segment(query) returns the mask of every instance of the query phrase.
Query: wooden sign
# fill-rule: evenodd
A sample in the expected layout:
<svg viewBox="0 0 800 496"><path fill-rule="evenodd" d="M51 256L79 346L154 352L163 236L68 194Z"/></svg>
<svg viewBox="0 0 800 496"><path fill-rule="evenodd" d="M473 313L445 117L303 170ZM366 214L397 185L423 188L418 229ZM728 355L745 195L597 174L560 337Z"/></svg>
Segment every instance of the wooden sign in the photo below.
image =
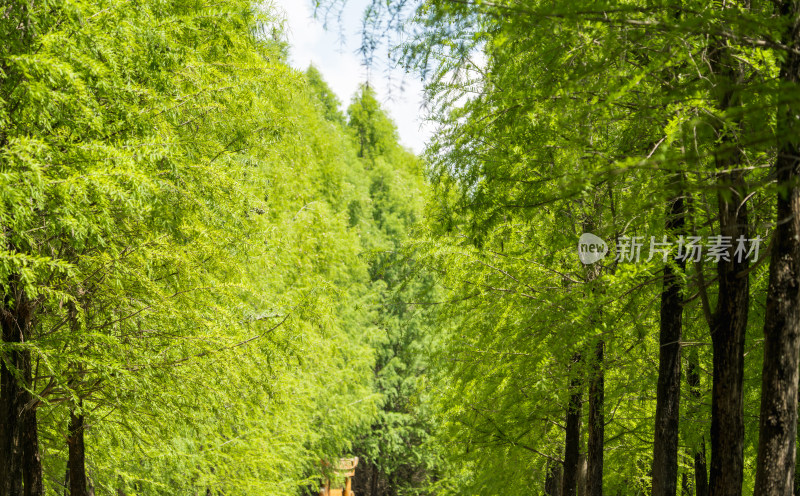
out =
<svg viewBox="0 0 800 496"><path fill-rule="evenodd" d="M337 480L332 481L326 477L324 486L320 491L320 496L355 496L351 488L351 479L355 474L355 469L358 463L358 457L352 458L343 458L338 460L332 464L326 461L322 461L322 465L326 468L331 467L334 473L333 477ZM344 477L344 482L343 487L339 481Z"/></svg>
<svg viewBox="0 0 800 496"><path fill-rule="evenodd" d="M353 477L355 474L355 469L358 463L358 456L353 458L345 458L339 459L337 465L334 470L337 472L337 475L345 477Z"/></svg>

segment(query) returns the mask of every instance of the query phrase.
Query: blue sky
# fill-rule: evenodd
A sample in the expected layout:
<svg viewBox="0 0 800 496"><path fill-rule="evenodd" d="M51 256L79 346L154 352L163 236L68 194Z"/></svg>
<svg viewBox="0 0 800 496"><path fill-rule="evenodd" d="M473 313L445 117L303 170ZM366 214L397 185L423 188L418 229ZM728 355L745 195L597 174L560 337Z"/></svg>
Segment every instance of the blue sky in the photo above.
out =
<svg viewBox="0 0 800 496"><path fill-rule="evenodd" d="M328 30L324 27L323 20L314 19L311 0L272 0L273 4L285 15L287 37L291 45L290 63L295 67L304 70L311 62L317 67L331 87L335 91L346 108L359 84L369 79L383 105L397 125L402 144L419 153L423 150L426 139L431 133L431 126L424 123L423 96L423 85L417 78L406 74L400 69L386 67L385 60L369 71L363 66L361 57L357 52L360 42L361 15L368 0L349 0L339 20L332 18L328 20Z"/></svg>

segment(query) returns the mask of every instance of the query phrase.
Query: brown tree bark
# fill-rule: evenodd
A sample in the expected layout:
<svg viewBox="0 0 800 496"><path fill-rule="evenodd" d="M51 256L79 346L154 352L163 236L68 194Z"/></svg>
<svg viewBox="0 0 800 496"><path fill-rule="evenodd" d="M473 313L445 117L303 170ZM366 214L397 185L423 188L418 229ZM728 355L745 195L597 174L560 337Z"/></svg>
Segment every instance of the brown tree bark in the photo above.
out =
<svg viewBox="0 0 800 496"><path fill-rule="evenodd" d="M794 486L793 496L800 496L800 477L797 475L800 474L800 467L797 466L800 464L800 457L795 456L795 470L793 488ZM796 445L797 447L797 442Z"/></svg>
<svg viewBox="0 0 800 496"><path fill-rule="evenodd" d="M672 266L667 264L663 270L664 275L660 306L659 364L652 473L652 496L675 496L677 491L679 424L681 382L681 346L683 305L679 280ZM670 203L665 224L667 233L674 232L682 232L685 220L684 200L680 194ZM675 260L680 271L685 270L685 259Z"/></svg>
<svg viewBox="0 0 800 496"><path fill-rule="evenodd" d="M778 104L777 123L778 154L773 167L778 186L776 227L772 239L768 290L766 304L764 330L764 353L757 467L754 494L758 496L788 496L792 494L794 481L798 395L798 369L800 357L800 192L797 181L800 176L800 149L795 122L800 109L794 93L782 94ZM800 3L796 0L783 0L779 5L781 17L791 21L784 43L795 50L800 48ZM781 82L787 84L796 92L800 81L800 56L794 51L787 51L779 76Z"/></svg>
<svg viewBox="0 0 800 496"><path fill-rule="evenodd" d="M76 414L73 410L70 414L68 448L69 448L68 459L68 463L70 487L70 496L88 496L87 483L85 467L85 457L84 434L85 423L83 414Z"/></svg>
<svg viewBox="0 0 800 496"><path fill-rule="evenodd" d="M587 492L587 485L588 473L587 458L585 453L581 453L579 456L578 481L577 484L577 496L586 496Z"/></svg>
<svg viewBox="0 0 800 496"><path fill-rule="evenodd" d="M378 476L379 478L378 468L376 464L371 464L372 470L372 474L370 490L370 496L377 496L378 492Z"/></svg>
<svg viewBox="0 0 800 496"><path fill-rule="evenodd" d="M561 464L554 461L548 460L544 491L546 496L561 496Z"/></svg>
<svg viewBox="0 0 800 496"><path fill-rule="evenodd" d="M39 450L37 417L36 412L36 403L34 397L26 390L22 390L21 430L22 454L22 466L24 486L23 496L39 496L44 494L43 473ZM22 355L26 384L32 385L32 366L30 352L26 351Z"/></svg>
<svg viewBox="0 0 800 496"><path fill-rule="evenodd" d="M5 351L0 369L0 496L38 496L43 494L42 470L38 447L38 439L35 410L36 405L31 395L24 386L30 387L32 375L30 353L19 349ZM20 288L15 277L9 278L8 291L0 308L0 325L2 329L2 339L4 343L17 344L26 342L30 337L32 304Z"/></svg>
<svg viewBox="0 0 800 496"><path fill-rule="evenodd" d="M588 350L589 360L588 396L589 410L588 415L587 450L585 458L585 465L584 490L577 493L581 496L603 496L604 433L605 429L604 404L604 350L605 344L602 336L598 336L592 349ZM599 279L601 269L600 264L584 266L587 285ZM583 232L593 232L596 226L596 220L590 216L583 221ZM596 198L592 211L599 212L600 206ZM593 315L593 325L600 318L598 312ZM590 285L592 293L597 290Z"/></svg>
<svg viewBox="0 0 800 496"><path fill-rule="evenodd" d="M749 303L749 280L747 276L748 261L746 257L736 257L733 252L739 237L748 238L747 188L740 167L741 157L736 141L737 130L726 129L721 123L717 128L720 144L716 154L718 202L720 235L729 237L733 246L727 250L728 260L720 259L717 264L718 284L717 304L712 320L711 332L713 355L712 414L710 437L711 455L709 495L714 496L741 496L743 476L743 442L744 438L743 395L744 345ZM715 78L719 110L723 112L739 106L739 88L741 77L740 63L731 57L724 42L720 41L711 47L710 59Z"/></svg>
<svg viewBox="0 0 800 496"><path fill-rule="evenodd" d="M14 377L4 364L0 373L0 380L2 384L2 393L0 393L0 414L2 418L0 422L0 485L0 496L15 496L22 493L21 458L21 452L17 411L17 397Z"/></svg>
<svg viewBox="0 0 800 496"><path fill-rule="evenodd" d="M800 457L795 456L795 468L793 486L794 490L793 491L793 496L800 496ZM798 446L797 440L794 446ZM800 431L800 429L797 430Z"/></svg>
<svg viewBox="0 0 800 496"><path fill-rule="evenodd" d="M709 489L708 486L708 476L705 446L705 438L703 437L699 446L694 453L695 496L708 496ZM698 373L697 356L691 353L687 369L687 382L690 388L690 392L695 399L701 398L701 393L699 389L700 382L700 378Z"/></svg>
<svg viewBox="0 0 800 496"><path fill-rule="evenodd" d="M6 361L15 365L19 363L19 352L11 351L6 353L3 362L0 366L0 485L0 496L17 496L22 494L22 442L20 437L21 429L19 424L20 400L19 387L12 371L6 365ZM8 343L16 342L6 332L7 326L3 325L3 342Z"/></svg>
<svg viewBox="0 0 800 496"><path fill-rule="evenodd" d="M582 381L578 375L570 381L570 395L566 418L565 448L562 487L562 496L576 496L579 470L580 438L580 428L582 404ZM575 353L572 359L572 368L577 368L581 361L581 354ZM577 370L575 374L581 374Z"/></svg>
<svg viewBox="0 0 800 496"><path fill-rule="evenodd" d="M603 492L604 430L605 425L604 408L604 372L603 368L604 354L604 342L601 340L596 343L592 365L592 375L589 388L588 440L587 447L587 487L586 496L602 496Z"/></svg>
<svg viewBox="0 0 800 496"><path fill-rule="evenodd" d="M746 272L747 264L746 259L741 262L723 262L718 263L719 290L718 305L714 317L711 334L714 353L713 364L711 443L710 496L740 496L742 491L744 423L743 416L743 396L744 344L749 302L749 279L738 275ZM722 235L733 235L733 239L746 235L746 207L741 207L737 216L735 212L745 194L735 196L736 201L720 200Z"/></svg>

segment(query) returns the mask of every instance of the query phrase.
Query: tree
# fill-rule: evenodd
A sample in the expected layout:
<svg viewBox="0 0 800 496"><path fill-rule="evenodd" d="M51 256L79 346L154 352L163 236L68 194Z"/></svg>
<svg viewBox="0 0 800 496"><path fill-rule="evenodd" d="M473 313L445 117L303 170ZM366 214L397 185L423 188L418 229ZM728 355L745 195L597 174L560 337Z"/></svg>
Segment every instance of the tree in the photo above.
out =
<svg viewBox="0 0 800 496"><path fill-rule="evenodd" d="M451 201L450 191L457 192L450 205L434 210L461 213L446 219L453 234L445 240L462 250L466 239L479 252L469 255L477 260L508 253L495 234L516 225L534 232L543 231L534 217L550 217L552 209L566 214L543 229L551 234L532 238L549 251L562 252L568 245L559 234L570 222L568 204L609 192L608 238L616 239L667 235L652 222L680 198L693 199L685 214L692 222L685 236L672 240L680 260L693 262L688 271L652 266L662 274L648 279L621 264L606 264L603 278L607 304L622 300L633 306L657 287L673 308L707 317L712 343L711 494L739 494L753 482L742 478L754 437L744 435L744 409L756 390L744 374L758 364L745 358L744 349L759 338L750 334L763 314L759 307L765 296L763 273L748 266L757 263L759 240L753 228L770 213L760 200L767 180L762 170L775 152L771 113L777 93L766 81L787 48L773 41L782 24L770 18L773 6L767 2L729 3L720 7L691 2L625 5L589 1L557 6L528 2L459 3L445 2L404 2L386 6L373 1L367 19L407 30L409 19L416 23L416 36L402 47L403 62L429 76L428 88L443 128L428 151L441 196ZM675 312L665 312L662 319L644 312L639 318L649 325L660 321L668 349L656 348L664 366L657 381L643 377L639 384L662 384L661 403L643 408L661 431L656 437L655 460L629 453L625 466L654 466L654 491L673 494L678 478L678 412L681 324L670 320ZM447 312L449 318L465 322L462 332L471 335L493 329L507 337L491 344L504 351L516 331L487 322L478 326L471 317L486 307L459 308L459 317ZM730 240L721 257L694 260L685 252L688 235ZM466 429L460 438L472 440L496 429L498 436L521 446L521 438L510 437L508 412L487 412L495 427ZM649 364L653 349L606 342L606 353L637 350L630 363ZM575 278L574 267L537 256L532 249L520 257L534 259L562 277ZM618 328L619 312L589 304L604 326ZM549 327L566 315L573 325L583 322L563 304L543 319ZM456 302L472 293L452 281L475 276L459 273L446 279ZM618 393L605 400L620 403L635 387L629 382L609 387ZM456 401L468 406L494 399L489 387L482 394ZM500 268L516 285L538 286L512 269ZM652 434L620 420L621 439L636 428L640 439ZM557 349L525 350L541 357L565 357ZM604 486L627 487L628 481L605 477ZM704 274L703 261L716 263L716 278ZM455 271L452 260L439 262L441 270ZM683 176L677 197L669 184ZM526 444L532 453L543 454L542 446ZM553 278L541 277L542 284L553 289ZM591 326L576 331L589 340ZM448 260L436 244L436 259ZM533 377L542 373L534 366L526 371ZM475 355L493 348L484 342ZM540 304L535 311L546 314L547 304ZM631 438L632 452L643 446ZM621 405L617 419L628 418ZM639 478L636 469L622 477ZM512 293L496 282L490 286ZM487 63L475 63L481 53ZM634 333L643 326L628 325ZM550 300L558 290L547 291ZM613 431L616 421L605 424Z"/></svg>
<svg viewBox="0 0 800 496"><path fill-rule="evenodd" d="M68 466L74 493L81 493L88 484L123 493L188 494L201 491L239 494L299 492L317 472L317 460L347 452L350 438L376 414L377 397L371 389L373 313L377 306L362 253L361 231L347 222L348 206L369 196L359 180L365 173L342 129L326 119L307 78L285 65L283 43L262 35L272 19L248 1L223 5L93 4L70 2L13 6L0 22L4 34L0 160L0 218L6 242L0 252L3 301L2 402L4 421L0 427L3 494L41 494L59 489ZM357 408L330 409L337 402L361 405Z"/></svg>
<svg viewBox="0 0 800 496"><path fill-rule="evenodd" d="M373 159L377 156L389 153L396 146L397 138L397 132L392 122L380 108L379 104L374 91L368 84L362 84L358 91L357 96L347 110L348 118L348 127L354 135L359 157Z"/></svg>
<svg viewBox="0 0 800 496"><path fill-rule="evenodd" d="M341 124L345 124L345 118L340 109L341 103L336 95L327 84L322 77L322 75L315 66L310 65L306 71L306 76L309 86L318 98L323 110L323 114L327 120Z"/></svg>
<svg viewBox="0 0 800 496"><path fill-rule="evenodd" d="M798 269L800 265L800 209L797 186L798 168L798 146L794 124L797 104L791 99L783 98L796 92L800 76L800 59L796 52L800 38L798 22L799 5L795 2L782 2L777 7L786 25L783 44L791 49L783 57L779 78L783 90L777 104L776 156L773 166L773 173L778 183L775 225L770 256L769 289L767 294L764 327L764 352L759 429L758 460L754 494L775 495L792 494L795 476L798 393L798 368L800 364L800 296L798 285Z"/></svg>

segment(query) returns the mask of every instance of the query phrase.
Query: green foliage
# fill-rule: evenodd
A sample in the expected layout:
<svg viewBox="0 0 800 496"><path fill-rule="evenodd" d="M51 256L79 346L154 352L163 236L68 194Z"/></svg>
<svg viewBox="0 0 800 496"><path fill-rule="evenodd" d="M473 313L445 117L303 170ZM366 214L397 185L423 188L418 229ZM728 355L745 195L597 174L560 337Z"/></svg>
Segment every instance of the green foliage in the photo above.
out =
<svg viewBox="0 0 800 496"><path fill-rule="evenodd" d="M393 122L389 118L381 109L374 91L370 86L365 84L360 87L356 97L347 109L348 121L348 127L351 131L355 140L359 157L373 159L378 156L388 154L396 147L397 137L397 132Z"/></svg>
<svg viewBox="0 0 800 496"><path fill-rule="evenodd" d="M296 494L318 484L320 459L350 454L356 434L375 420L386 394L372 383L388 291L364 253L392 247L415 221L421 202L402 203L399 191L424 189L419 162L392 142L396 136L389 120L361 122L381 129L380 149L398 148L396 161L369 168L356 157L335 97L313 67L304 76L285 65L285 44L265 35L274 19L250 2L202 3L124 3L61 1L10 9L0 22L3 34L0 124L0 217L5 241L0 252L0 279L6 306L21 296L34 302L33 333L23 344L3 344L3 350L30 349L34 358L33 392L37 398L41 449L48 495L61 491L65 473L67 425L70 412L86 416L87 470L97 493L155 494ZM359 218L350 207L361 204L367 213Z"/></svg>
<svg viewBox="0 0 800 496"><path fill-rule="evenodd" d="M687 235L708 236L721 233L717 197L734 198L724 162L741 153L733 171L743 173L750 237L768 239L774 214L772 179L766 174L776 155L775 105L784 98L795 99L797 86L778 88L775 77L787 50L775 44L787 27L770 2L727 3L725 8L705 2L613 2L592 0L577 2L371 2L366 14L365 48L378 47L388 29L403 33L405 42L393 50L403 64L428 76L427 93L440 127L426 152L435 193L427 209L430 229L413 240L417 261L435 273L444 291L437 311L432 408L442 428L436 439L449 455L449 473L437 482L443 494L539 494L543 490L548 463L563 458L563 426L571 380L579 378L585 386L594 372L590 360L573 363L575 353L585 353L601 338L605 343L605 469L603 487L606 494L649 494L658 356L659 301L663 269L661 257L637 264L615 263L617 236L641 236L645 243L665 236L665 207L677 194L687 201ZM692 480L694 451L709 438L712 356L705 297L712 312L720 290L712 263L689 264L682 282L684 298L684 371L691 356L702 372L697 397L683 380L680 471ZM751 293L745 352L744 410L758 411L767 264L758 264L749 274ZM600 266L598 279L590 278L574 252L577 238L588 230L608 241L612 252ZM744 491L752 493L758 418L746 412ZM588 407L584 405L581 450L585 451Z"/></svg>
<svg viewBox="0 0 800 496"><path fill-rule="evenodd" d="M429 302L436 298L437 291L434 278L415 264L406 246L414 232L422 226L427 187L420 160L398 145L394 125L378 103L374 91L363 85L348 109L348 126L364 167L363 186L368 193L367 197L350 205L351 223L362 226L363 241L370 253L370 279L380 295L380 311L376 316L377 333L375 337L376 359L373 370L373 388L382 395L381 407L375 419L360 432L353 449L363 463L356 481L355 492L372 494L375 489L381 494L429 494L429 485L440 469L441 457L432 437L436 427L430 407L430 393L427 389L432 316Z"/></svg>
<svg viewBox="0 0 800 496"><path fill-rule="evenodd" d="M341 124L344 124L345 120L344 114L340 110L341 103L338 98L328 85L323 79L321 73L311 64L306 71L306 78L310 88L317 97L322 107L323 113L327 120Z"/></svg>
<svg viewBox="0 0 800 496"><path fill-rule="evenodd" d="M0 348L3 363L34 396L47 494L62 494L70 414L86 417L87 471L97 493L137 495L210 494L306 494L317 490L323 460L354 454L362 459L355 485L361 494L538 494L564 454L563 420L571 397L602 371L605 377L605 493L649 494L659 349L659 307L665 262L658 256L635 264L614 260L617 237L708 236L720 233L720 201L735 197L732 173L741 174L751 237L769 238L775 180L767 173L780 139L774 110L798 91L777 83L785 25L766 0L725 8L702 2L451 2L372 2L366 21L409 35L394 54L428 78L428 95L440 127L423 161L398 144L397 129L368 83L361 86L344 114L335 95L313 65L303 73L289 68L272 11L247 0L220 3L57 0L9 5L0 17L0 282L3 318L29 307L31 328L19 343L5 336ZM700 372L699 382L682 388L679 475L693 475L692 457L707 446L712 362L709 329L722 286L705 259L679 272L684 303L683 364ZM746 275L751 287L743 392L746 413L758 410L767 268L762 256ZM592 269L582 265L575 254L576 239L587 230L610 242L611 254ZM756 447L756 416L750 414L744 440L745 491L752 492ZM666 206L677 197L686 200L685 233L667 230ZM32 356L32 370L17 370L7 358L20 350ZM607 349L602 364L586 353L602 341ZM579 446L586 451L587 407Z"/></svg>

